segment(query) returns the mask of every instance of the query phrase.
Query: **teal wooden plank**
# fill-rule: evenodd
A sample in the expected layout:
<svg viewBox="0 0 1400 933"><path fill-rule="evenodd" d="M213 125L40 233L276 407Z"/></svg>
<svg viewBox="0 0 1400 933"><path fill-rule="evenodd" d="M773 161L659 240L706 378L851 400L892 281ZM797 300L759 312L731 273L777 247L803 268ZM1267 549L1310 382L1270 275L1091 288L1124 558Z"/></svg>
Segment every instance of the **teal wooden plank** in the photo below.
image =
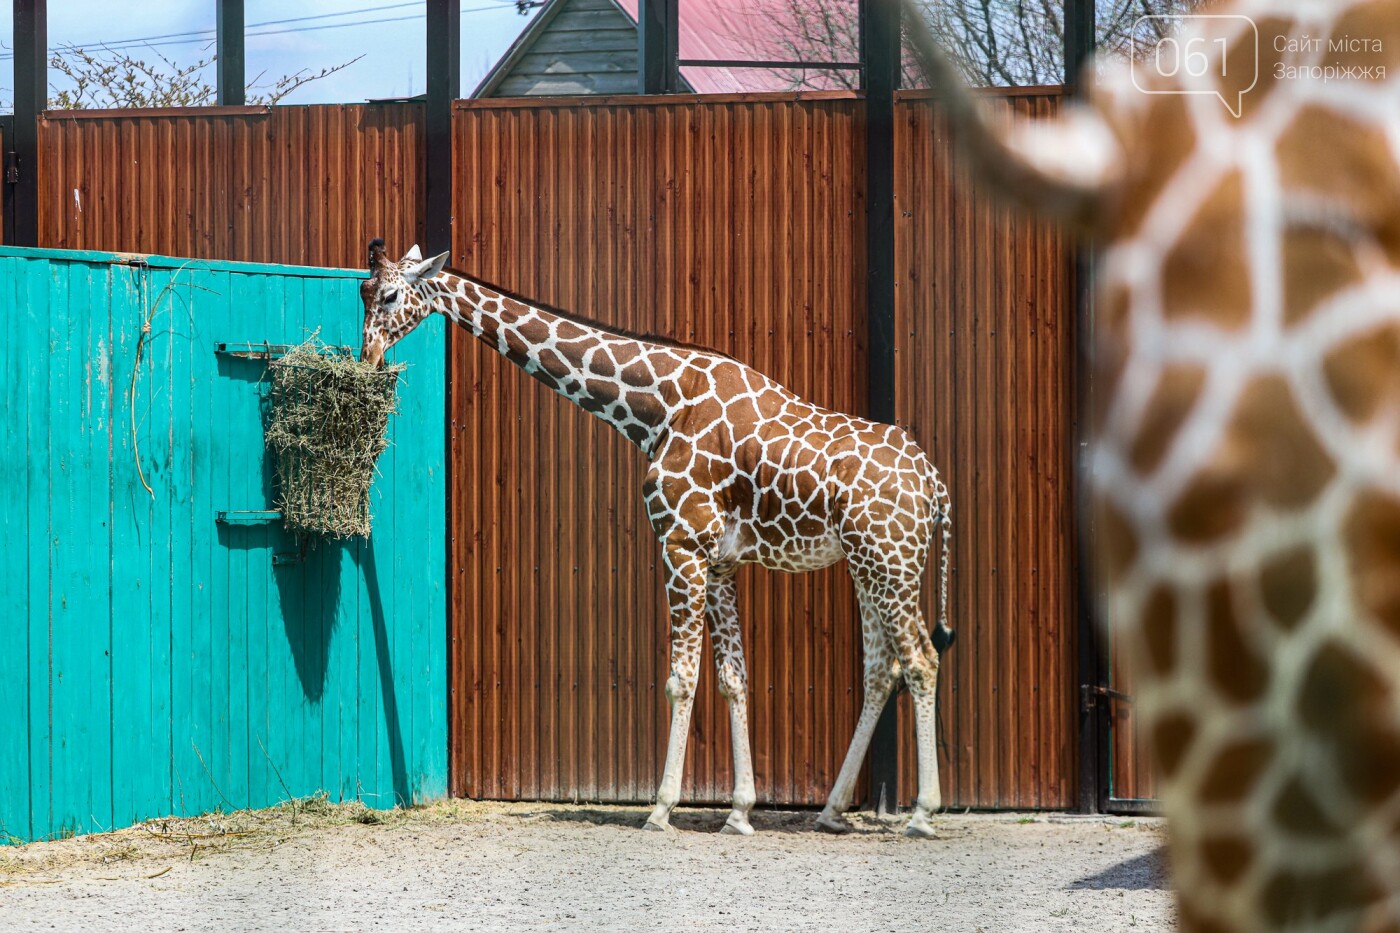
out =
<svg viewBox="0 0 1400 933"><path fill-rule="evenodd" d="M85 508L84 550L87 555L83 572L87 585L82 602L91 608L85 622L98 641L87 653L88 680L78 692L89 697L81 716L91 721L86 761L89 784L89 828L104 830L114 828L112 755L113 719L111 710L112 654L111 555L112 394L111 363L113 282L112 267L73 266L83 282L86 295L72 307L81 324L84 357L82 371L83 399L81 422L84 434L84 470L76 485Z"/></svg>
<svg viewBox="0 0 1400 933"><path fill-rule="evenodd" d="M57 366L51 377L54 429L50 452L54 489L52 596L54 820L59 831L81 832L111 828L110 617L106 521L93 520L107 511L107 443L102 342L107 334L107 268L78 263L55 263L52 268L51 323Z"/></svg>
<svg viewBox="0 0 1400 933"><path fill-rule="evenodd" d="M193 617L190 612L176 612L172 594L182 581L174 575L175 551L180 548L167 500L168 485L163 489L146 477L154 494L147 491L143 532L147 551L148 581L146 599L148 610L150 672L146 715L151 718L152 761L147 813L192 812L182 807L183 787L176 770L176 742L174 726L178 708L174 686L190 667L176 651L176 626ZM184 335L198 326L177 291L167 289L171 277L146 268L137 273L137 303L133 310L136 318L159 317L159 329L167 332L172 352ZM154 419L155 397L162 387L156 370L160 347L153 345L144 355L135 399L145 441L140 449L142 466L146 471L168 448ZM178 384L171 380L170 391L180 391ZM156 323L152 323L153 334L159 331Z"/></svg>
<svg viewBox="0 0 1400 933"><path fill-rule="evenodd" d="M175 813L199 813L213 809L216 796L202 760L209 748L209 667L216 660L210 656L208 641L208 599L218 599L220 580L196 580L192 557L189 590L202 585L205 596L189 611L176 613L176 589L187 589L172 575L177 562L169 553L176 545L176 536L191 535L191 551L196 551L194 542L211 532L196 525L184 532L176 526L172 508L169 470L160 469L160 484L151 483L157 492L153 503L152 536L165 553L156 553L152 562L153 574L164 570L169 584L153 594L151 614L170 630L170 758L172 803ZM215 297L202 292L205 282L186 271L151 268L149 290L152 297L164 295L165 319L172 322L169 307L171 301L182 308L189 303L194 320L201 329L209 323L204 319L205 299ZM170 342L159 356L159 373L155 371L156 354L142 376L143 384L151 386L152 393L164 390L170 377ZM146 458L151 473L159 469L152 461L158 457L163 462L169 457L171 443L165 438L157 451L152 445ZM210 467L221 470L217 451L212 451ZM172 413L162 407L167 426Z"/></svg>
<svg viewBox="0 0 1400 933"><path fill-rule="evenodd" d="M424 426L437 421L422 410L423 392L430 387L432 369L416 364L402 378L406 412L395 424L396 435L411 435L415 443L409 446L419 457L395 457L391 466L392 484L380 509L394 518L395 563L393 591L405 604L394 615L405 620L406 639L401 643L404 654L401 680L411 683L429 674L427 661L431 650L433 620L428 613L430 579L442 573L442 565L432 562L431 548L408 552L398 531L401 524L429 528L431 520L423 504L429 502L430 458L420 456L434 445L424 434L441 435L442 431L424 431ZM428 725L427 696L423 691L408 691L405 730L405 769L418 777L404 791L415 799L421 796L421 767L427 756ZM400 358L406 362L418 360L433 342L434 330L419 328L398 345ZM420 580L424 586L401 586L399 581Z"/></svg>
<svg viewBox="0 0 1400 933"><path fill-rule="evenodd" d="M221 639L216 626L213 649L222 654L222 679L215 689L215 697L222 697L219 727L220 771L224 793L239 806L249 806L255 799L250 786L251 755L261 758L250 729L254 696L263 689L252 682L251 629L266 625L259 617L265 597L270 561L266 546L247 547L248 542L265 540L267 528L220 529L223 537L231 546L229 578L236 591L220 602L226 631ZM232 431L247 452L229 462L229 500L209 503L203 511L222 509L271 509L264 492L262 426L256 419L251 424L221 425L221 430ZM231 273L220 273L221 295L216 318L221 335L239 310L263 308L267 291L265 277ZM257 400L264 383L265 366L243 364L228 388ZM207 358L209 366L216 365L212 355Z"/></svg>
<svg viewBox="0 0 1400 933"><path fill-rule="evenodd" d="M0 844L30 838L31 700L30 666L18 662L30 656L30 630L28 620L30 563L34 560L29 529L30 457L11 454L0 459L0 619L10 620L0 628L0 657L12 659L7 676L0 677L0 709L7 711L0 719ZM0 430L15 443L27 437L29 357L37 351L40 343L21 317L0 347L0 371L11 375L0 386ZM21 281L27 270L24 261L0 257L0 307L20 309Z"/></svg>
<svg viewBox="0 0 1400 933"><path fill-rule="evenodd" d="M158 407L166 464L161 508L157 514L157 526L166 545L154 563L169 583L160 606L165 612L161 629L173 633L176 627L188 625L187 636L206 627L204 606L212 591L207 580L201 579L197 571L200 549L209 550L217 533L211 509L197 480L198 466L208 453L199 440L197 428L211 419L217 424L217 414L202 410L199 403L213 379L196 380L196 360L212 357L212 347L206 350L199 344L212 312L222 312L227 302L190 269L151 266L147 272L154 332L163 336L157 345L163 378L155 380L155 385L169 385ZM201 809L219 805L217 747L206 748L196 727L188 743L180 743L172 734L165 746L173 751L186 744L190 755L199 750L192 764L186 757L184 771L206 794L198 805ZM212 662L211 656L200 651L197 639L190 637L196 671ZM191 677L192 700L199 695ZM168 722L170 701L164 701Z"/></svg>
<svg viewBox="0 0 1400 933"><path fill-rule="evenodd" d="M152 599L161 595L161 577L151 564L164 549L152 541L153 499L142 484L137 468L137 454L142 450L132 432L133 415L143 415L149 409L149 386L135 381L137 350L144 318L146 271L138 267L119 267L113 270L111 359L112 403L110 534L111 559L112 661L113 823L123 826L144 818L171 812L169 753L169 632L151 612Z"/></svg>
<svg viewBox="0 0 1400 933"><path fill-rule="evenodd" d="M269 653L273 638L283 639L281 608L273 578L272 553L291 548L278 522L231 531L225 536L247 552L245 663L243 685L247 751L247 791L249 799L265 806L285 798L279 777L270 765L271 730L283 726L270 688ZM242 427L248 436L247 470L252 481L244 499L229 505L238 509L272 509L272 478L259 423ZM244 308L259 323L269 314L282 286L275 277L259 275L238 275L232 297L236 307ZM268 389L266 364L262 361L221 364L241 370L238 379L229 385L240 392L252 393L260 408Z"/></svg>
<svg viewBox="0 0 1400 933"><path fill-rule="evenodd" d="M51 833L53 804L51 690L51 616L50 573L52 562L52 474L50 457L53 411L50 388L50 375L56 348L53 341L50 301L51 271L47 262L30 264L17 276L19 309L28 346L26 390L27 400L26 450L30 451L28 475L29 490L27 524L31 549L28 578L28 660L30 763L30 840Z"/></svg>

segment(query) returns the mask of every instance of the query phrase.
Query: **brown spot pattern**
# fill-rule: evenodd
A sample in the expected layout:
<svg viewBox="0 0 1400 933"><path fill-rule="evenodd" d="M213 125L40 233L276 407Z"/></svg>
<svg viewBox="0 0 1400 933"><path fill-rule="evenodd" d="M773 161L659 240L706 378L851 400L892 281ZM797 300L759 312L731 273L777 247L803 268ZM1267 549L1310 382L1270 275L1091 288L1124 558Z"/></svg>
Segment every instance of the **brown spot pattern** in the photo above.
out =
<svg viewBox="0 0 1400 933"><path fill-rule="evenodd" d="M1234 589L1227 580L1221 579L1209 586L1206 593L1207 615L1207 669L1212 682L1221 695L1237 703L1247 703L1258 699L1268 685L1268 667L1243 630L1244 622L1238 614Z"/></svg>
<svg viewBox="0 0 1400 933"><path fill-rule="evenodd" d="M1163 312L1169 322L1195 318L1228 329L1237 329L1247 323L1252 300L1252 288L1245 253L1243 182L1239 172L1232 172L1224 178L1204 202L1164 260L1161 271Z"/></svg>
<svg viewBox="0 0 1400 933"><path fill-rule="evenodd" d="M1400 328L1390 324L1354 338L1336 347L1324 359L1324 374L1334 400L1348 418L1355 422L1365 422L1372 418L1385 402L1393 403L1397 398L1397 385L1400 381Z"/></svg>
<svg viewBox="0 0 1400 933"><path fill-rule="evenodd" d="M1129 454L1130 463L1139 474L1148 475L1160 464L1200 396L1207 374L1205 368L1199 365L1179 364L1164 368L1148 404Z"/></svg>
<svg viewBox="0 0 1400 933"><path fill-rule="evenodd" d="M1286 630L1293 630L1308 612L1316 596L1317 588L1317 570L1315 557L1310 548L1304 546L1277 555L1265 562L1260 573L1260 594L1264 605L1274 620Z"/></svg>

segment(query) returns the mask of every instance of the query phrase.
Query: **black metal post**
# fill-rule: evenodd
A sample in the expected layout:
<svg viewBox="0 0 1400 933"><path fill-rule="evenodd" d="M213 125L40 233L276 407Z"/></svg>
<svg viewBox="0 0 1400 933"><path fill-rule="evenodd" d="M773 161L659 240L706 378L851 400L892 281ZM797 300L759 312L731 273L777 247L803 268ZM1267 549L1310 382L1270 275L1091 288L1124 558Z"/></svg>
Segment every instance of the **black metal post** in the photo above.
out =
<svg viewBox="0 0 1400 933"><path fill-rule="evenodd" d="M422 252L426 258L453 249L453 103L460 95L460 32L461 16L459 0L426 0L426 73L424 190L419 222L423 235ZM444 352L444 365L447 378L444 419L445 449L451 453L453 442L456 387L452 375L453 354L462 332L449 326ZM446 524L450 534L444 554L449 591L447 606L455 605L452 593L458 577L454 563L455 542L452 536L454 506L449 483ZM448 669L449 727L446 753L450 768L453 760L453 736L457 734L455 719L455 688L463 676L452 664ZM453 639L451 610L442 620L448 644ZM449 773L449 788L460 785L461 775Z"/></svg>
<svg viewBox="0 0 1400 933"><path fill-rule="evenodd" d="M1079 778L1078 809L1086 814L1103 811L1111 789L1108 771L1111 703L1095 689L1104 685L1107 672L1107 645L1096 620L1096 594L1090 564L1093 512L1088 506L1086 461L1088 413L1092 407L1090 375L1091 368L1093 255L1088 246L1076 247L1073 262L1075 361L1072 392L1071 435L1074 472L1074 500L1078 621L1079 719ZM1064 0L1064 37L1065 85L1068 96L1081 95L1085 69L1095 45L1095 0Z"/></svg>
<svg viewBox="0 0 1400 933"><path fill-rule="evenodd" d="M221 106L241 106L246 103L245 50L245 23L244 0L217 0L216 15L216 103Z"/></svg>
<svg viewBox="0 0 1400 933"><path fill-rule="evenodd" d="M14 243L14 203L13 192L8 177L16 159L14 148L14 120L12 115L2 115L0 119L0 155L3 161L0 165L0 197L0 243Z"/></svg>
<svg viewBox="0 0 1400 933"><path fill-rule="evenodd" d="M678 0L638 0L638 91L642 94L662 94L675 93L680 91L678 33L679 7Z"/></svg>
<svg viewBox="0 0 1400 933"><path fill-rule="evenodd" d="M38 117L47 107L47 74L48 62L46 0L13 0L14 47L14 110L12 150L15 156L6 159L5 180L13 215L11 244L22 246L39 246L38 212L39 202L37 166L38 158Z"/></svg>
<svg viewBox="0 0 1400 933"><path fill-rule="evenodd" d="M895 422L895 363L894 94L898 84L900 64L900 0L863 0L860 9L860 39L866 125L866 232L868 415L874 420L887 423ZM870 748L870 806L879 807L882 801L891 812L899 806L897 694L892 695L877 725Z"/></svg>
<svg viewBox="0 0 1400 933"><path fill-rule="evenodd" d="M460 95L460 13L458 0L427 0L426 63L426 97L425 134L426 138L423 255L430 256L452 249L452 190L453 170L452 103Z"/></svg>

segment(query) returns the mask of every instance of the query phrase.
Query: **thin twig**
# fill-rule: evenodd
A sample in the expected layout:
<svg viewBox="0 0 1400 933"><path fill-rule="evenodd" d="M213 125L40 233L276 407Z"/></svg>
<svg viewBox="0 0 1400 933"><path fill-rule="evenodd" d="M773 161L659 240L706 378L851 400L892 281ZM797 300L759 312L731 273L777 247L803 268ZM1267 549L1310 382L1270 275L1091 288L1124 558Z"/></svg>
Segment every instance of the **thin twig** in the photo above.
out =
<svg viewBox="0 0 1400 933"><path fill-rule="evenodd" d="M295 826L297 817L297 804L296 800L264 746L260 736L256 737L261 750L282 787L292 808L292 825Z"/></svg>
<svg viewBox="0 0 1400 933"><path fill-rule="evenodd" d="M228 807L231 812L236 812L240 809L231 803L218 786L211 771L205 762L195 742L191 740L192 747L199 761L216 792Z"/></svg>

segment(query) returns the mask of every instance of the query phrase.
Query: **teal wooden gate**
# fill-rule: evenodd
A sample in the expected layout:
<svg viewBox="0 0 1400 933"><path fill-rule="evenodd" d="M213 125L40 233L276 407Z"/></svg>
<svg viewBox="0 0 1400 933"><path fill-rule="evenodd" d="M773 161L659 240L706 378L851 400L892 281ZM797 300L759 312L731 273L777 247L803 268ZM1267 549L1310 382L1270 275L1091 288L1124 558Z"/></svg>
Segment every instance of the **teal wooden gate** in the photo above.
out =
<svg viewBox="0 0 1400 933"><path fill-rule="evenodd" d="M447 719L443 332L434 321L406 339L393 354L411 365L400 381L401 404L373 492L373 538L318 545L301 559L279 523L237 514L272 509L272 486L262 438L266 360L234 354L227 345L297 343L317 327L328 344L359 345L358 272L0 247L0 300L7 323L0 351L0 633L0 833L14 840L101 830L153 816L272 804L317 790L380 807L446 795Z"/></svg>

